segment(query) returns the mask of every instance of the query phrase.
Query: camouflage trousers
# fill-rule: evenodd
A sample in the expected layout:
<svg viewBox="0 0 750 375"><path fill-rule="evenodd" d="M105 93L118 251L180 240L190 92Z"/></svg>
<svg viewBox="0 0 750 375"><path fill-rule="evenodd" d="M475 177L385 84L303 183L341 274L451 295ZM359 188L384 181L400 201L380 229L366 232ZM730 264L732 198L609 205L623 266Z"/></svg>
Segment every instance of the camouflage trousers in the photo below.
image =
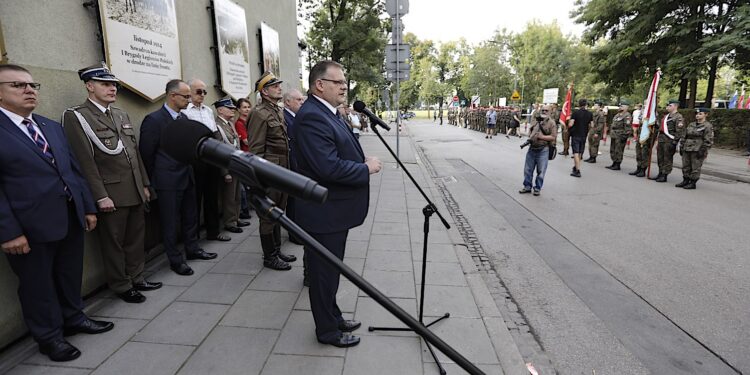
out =
<svg viewBox="0 0 750 375"><path fill-rule="evenodd" d="M650 153L655 141L655 138L652 134L642 145L640 141L636 142L635 149L637 164L638 168L647 169L649 165L649 153ZM637 133L640 134L640 131Z"/></svg>
<svg viewBox="0 0 750 375"><path fill-rule="evenodd" d="M626 146L629 136L629 134L617 134L613 133L611 136L611 140L610 154L612 162L621 163L623 159L624 150Z"/></svg>
<svg viewBox="0 0 750 375"><path fill-rule="evenodd" d="M659 169L659 173L666 175L670 174L672 170L673 166L673 159L676 149L672 144L672 140L665 134L661 133L658 135L657 156L658 163Z"/></svg>
<svg viewBox="0 0 750 375"><path fill-rule="evenodd" d="M567 126L563 125L562 128L563 151L563 153L567 154L570 146L570 134L568 129Z"/></svg>
<svg viewBox="0 0 750 375"><path fill-rule="evenodd" d="M598 151L601 139L601 135L595 130L589 130L587 139L588 137L589 154L590 158L596 158L598 154ZM594 135L598 135L595 138ZM567 150L567 145L566 148Z"/></svg>
<svg viewBox="0 0 750 375"><path fill-rule="evenodd" d="M696 180L700 179L701 169L704 159L698 158L698 152L692 151L685 151L682 155L682 168L683 178L689 179Z"/></svg>

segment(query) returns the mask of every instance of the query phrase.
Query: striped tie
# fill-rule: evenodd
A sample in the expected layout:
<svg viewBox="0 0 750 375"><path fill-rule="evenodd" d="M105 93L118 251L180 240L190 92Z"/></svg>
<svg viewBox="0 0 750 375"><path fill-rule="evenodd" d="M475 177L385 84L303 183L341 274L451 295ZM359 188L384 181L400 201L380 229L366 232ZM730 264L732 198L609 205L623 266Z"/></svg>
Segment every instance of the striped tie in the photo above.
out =
<svg viewBox="0 0 750 375"><path fill-rule="evenodd" d="M32 122L28 119L24 119L21 124L25 125L31 137L34 142L39 148L44 155L54 164L55 160L53 155L46 140L42 137L39 131L37 131Z"/></svg>

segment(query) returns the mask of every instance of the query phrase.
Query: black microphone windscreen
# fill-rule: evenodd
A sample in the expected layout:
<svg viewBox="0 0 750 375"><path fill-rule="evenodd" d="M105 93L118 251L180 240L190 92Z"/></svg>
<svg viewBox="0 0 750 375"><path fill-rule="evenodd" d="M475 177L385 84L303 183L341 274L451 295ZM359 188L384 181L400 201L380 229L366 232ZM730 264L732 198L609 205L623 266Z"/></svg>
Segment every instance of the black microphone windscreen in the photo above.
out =
<svg viewBox="0 0 750 375"><path fill-rule="evenodd" d="M358 100L354 102L353 105L354 110L358 112L362 112L366 107L365 103L364 103L361 101Z"/></svg>
<svg viewBox="0 0 750 375"><path fill-rule="evenodd" d="M161 135L161 147L169 156L178 161L184 163L191 163L197 159L197 147L201 139L205 138L211 135L211 131L204 125L200 122L184 118L180 118L168 124L164 129Z"/></svg>

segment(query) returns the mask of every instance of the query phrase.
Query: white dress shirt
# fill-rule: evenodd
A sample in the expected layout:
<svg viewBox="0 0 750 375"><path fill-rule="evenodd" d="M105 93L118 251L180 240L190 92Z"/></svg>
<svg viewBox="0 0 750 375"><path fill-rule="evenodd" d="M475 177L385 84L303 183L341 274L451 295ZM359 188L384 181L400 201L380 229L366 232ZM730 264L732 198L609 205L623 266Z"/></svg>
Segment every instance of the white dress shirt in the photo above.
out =
<svg viewBox="0 0 750 375"><path fill-rule="evenodd" d="M196 106L192 103L190 103L187 108L182 111L188 118L202 123L213 132L219 131L218 130L213 113L213 111L209 107L202 104L200 106Z"/></svg>
<svg viewBox="0 0 750 375"><path fill-rule="evenodd" d="M23 120L28 119L32 124L32 125L45 142L48 143L44 135L38 126L34 121L31 114L28 118L25 118L19 115L9 111L2 107L0 107L0 111L2 111L30 140L34 141L27 128L26 125L22 124Z"/></svg>

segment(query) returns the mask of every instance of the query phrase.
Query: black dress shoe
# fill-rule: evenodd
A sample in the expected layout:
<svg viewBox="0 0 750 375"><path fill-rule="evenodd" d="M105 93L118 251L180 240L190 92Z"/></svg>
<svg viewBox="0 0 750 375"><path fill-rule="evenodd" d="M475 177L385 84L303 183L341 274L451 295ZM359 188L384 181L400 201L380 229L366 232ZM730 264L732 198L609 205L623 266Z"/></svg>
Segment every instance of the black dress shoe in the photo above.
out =
<svg viewBox="0 0 750 375"><path fill-rule="evenodd" d="M52 361L61 362L71 361L81 356L81 352L79 350L64 339L57 339L43 344L39 344L39 349L40 353L47 355Z"/></svg>
<svg viewBox="0 0 750 375"><path fill-rule="evenodd" d="M206 239L209 240L226 242L231 240L231 237L221 234L214 236L207 236Z"/></svg>
<svg viewBox="0 0 750 375"><path fill-rule="evenodd" d="M150 282L145 280L143 281L138 283L134 283L133 285L134 289L138 290L139 291L150 291L155 290L161 288L163 284L160 282Z"/></svg>
<svg viewBox="0 0 750 375"><path fill-rule="evenodd" d="M217 254L215 253L207 252L202 249L198 249L197 251L186 254L186 259L189 260L209 260L217 258Z"/></svg>
<svg viewBox="0 0 750 375"><path fill-rule="evenodd" d="M326 341L318 340L320 343L325 344L332 345L337 347L342 348L350 347L358 345L360 341L359 337L347 334L343 334L332 341Z"/></svg>
<svg viewBox="0 0 750 375"><path fill-rule="evenodd" d="M186 276L193 275L194 271L185 263L179 263L181 264L170 265L170 269L179 275Z"/></svg>
<svg viewBox="0 0 750 375"><path fill-rule="evenodd" d="M292 255L283 254L281 251L279 251L277 257L278 255L278 258L285 262L289 263L293 262L297 260L296 256Z"/></svg>
<svg viewBox="0 0 750 375"><path fill-rule="evenodd" d="M264 267L270 268L275 270L286 271L291 270L292 266L287 263L276 256L273 256L273 257L266 259L263 260Z"/></svg>
<svg viewBox="0 0 750 375"><path fill-rule="evenodd" d="M246 227L248 226L252 224L250 222L238 220L237 223L237 227Z"/></svg>
<svg viewBox="0 0 750 375"><path fill-rule="evenodd" d="M248 213L241 213L239 216L240 219L248 220L252 218L252 216Z"/></svg>
<svg viewBox="0 0 750 375"><path fill-rule="evenodd" d="M114 323L105 321L99 321L87 318L85 320L77 325L64 328L64 336L74 335L78 333L94 334L98 334L106 332L112 330L114 326Z"/></svg>
<svg viewBox="0 0 750 375"><path fill-rule="evenodd" d="M145 301L146 297L140 293L137 289L133 288L121 293L117 293L117 296L125 302L130 303L141 303Z"/></svg>
<svg viewBox="0 0 750 375"><path fill-rule="evenodd" d="M223 228L227 231L234 233L242 233L243 231L242 229L236 226L226 226Z"/></svg>
<svg viewBox="0 0 750 375"><path fill-rule="evenodd" d="M361 327L361 322L354 320L345 320L341 322L340 322L338 326L339 330L343 332L351 332Z"/></svg>

